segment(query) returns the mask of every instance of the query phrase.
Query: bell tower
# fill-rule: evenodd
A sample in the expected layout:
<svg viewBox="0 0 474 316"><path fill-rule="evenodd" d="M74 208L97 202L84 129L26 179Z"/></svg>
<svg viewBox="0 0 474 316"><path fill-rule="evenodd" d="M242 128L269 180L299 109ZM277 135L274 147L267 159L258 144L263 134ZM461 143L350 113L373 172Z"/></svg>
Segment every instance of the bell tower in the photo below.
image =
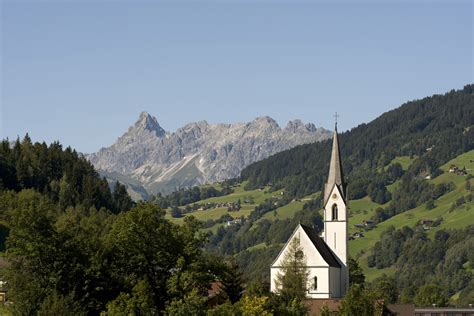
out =
<svg viewBox="0 0 474 316"><path fill-rule="evenodd" d="M326 243L337 257L340 262L342 267L341 280L341 291L342 295L347 292L349 280L347 264L348 258L348 240L347 191L347 185L344 181L337 129L337 120L334 132L332 150L328 178L324 192L324 230L323 237Z"/></svg>

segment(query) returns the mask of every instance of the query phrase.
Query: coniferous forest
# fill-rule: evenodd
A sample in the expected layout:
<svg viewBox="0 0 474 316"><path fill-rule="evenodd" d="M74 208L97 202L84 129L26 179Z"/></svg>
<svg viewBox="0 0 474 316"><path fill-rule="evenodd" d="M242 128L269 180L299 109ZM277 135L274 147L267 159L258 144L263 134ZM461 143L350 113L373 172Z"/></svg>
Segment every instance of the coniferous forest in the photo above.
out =
<svg viewBox="0 0 474 316"><path fill-rule="evenodd" d="M385 166L397 156L415 156L420 158L409 172L414 176L426 171L436 176L438 166L457 156L474 148L474 85L470 84L459 90L453 90L443 95L437 95L406 103L398 108L383 114L372 122L360 125L339 135L344 172L349 184L348 192L350 198L368 195L370 187L377 191L392 180L394 176L387 175L377 176L376 169ZM251 165L242 171L241 178L248 181L248 187L253 188L271 183L274 189L285 188L291 196L299 197L322 190L328 168L332 140L300 146L274 155L264 160ZM384 201L390 198L379 198ZM380 194L371 192L376 196Z"/></svg>

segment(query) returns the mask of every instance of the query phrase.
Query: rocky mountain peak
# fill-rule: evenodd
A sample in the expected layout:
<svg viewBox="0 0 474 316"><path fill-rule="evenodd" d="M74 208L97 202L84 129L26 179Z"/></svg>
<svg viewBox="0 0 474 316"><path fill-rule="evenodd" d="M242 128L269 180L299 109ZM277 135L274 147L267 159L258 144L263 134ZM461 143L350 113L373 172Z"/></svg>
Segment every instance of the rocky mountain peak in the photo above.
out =
<svg viewBox="0 0 474 316"><path fill-rule="evenodd" d="M253 127L259 126L258 127L266 128L279 129L281 129L280 128L277 122L272 118L268 116L262 116L256 118L251 122L248 124Z"/></svg>
<svg viewBox="0 0 474 316"><path fill-rule="evenodd" d="M317 130L316 126L312 123L308 123L304 125L306 126L305 127L308 131L313 132L317 131Z"/></svg>
<svg viewBox="0 0 474 316"><path fill-rule="evenodd" d="M288 122L284 130L287 132L293 133L302 132L316 132L317 130L316 126L312 123L303 124L305 123L303 121L299 119L295 119Z"/></svg>
<svg viewBox="0 0 474 316"><path fill-rule="evenodd" d="M295 132L304 127L304 123L299 119L295 119L288 122L285 128L285 130L292 131L290 132Z"/></svg>
<svg viewBox="0 0 474 316"><path fill-rule="evenodd" d="M159 137L165 136L166 132L159 124L156 118L148 113L144 111L142 112L141 112L138 119L134 125L133 128L140 131L148 131L153 132Z"/></svg>

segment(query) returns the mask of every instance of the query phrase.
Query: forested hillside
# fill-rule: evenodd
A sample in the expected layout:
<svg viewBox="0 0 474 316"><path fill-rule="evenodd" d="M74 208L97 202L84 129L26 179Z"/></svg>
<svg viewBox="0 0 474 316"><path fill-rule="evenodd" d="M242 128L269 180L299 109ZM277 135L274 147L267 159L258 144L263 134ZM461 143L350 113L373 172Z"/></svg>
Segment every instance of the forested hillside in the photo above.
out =
<svg viewBox="0 0 474 316"><path fill-rule="evenodd" d="M117 182L113 185L113 191L110 190L108 182L105 178L101 178L92 165L75 151L70 148L63 149L59 143L55 142L48 146L45 142L33 144L28 134L21 141L17 139L12 145L8 140L3 140L0 145L0 190L9 190L20 191L24 189L33 189L48 197L53 203L57 203L60 209L64 210L70 206L81 205L87 209L94 206L96 209L105 208L113 212L128 210L132 206L132 202L126 191L124 186Z"/></svg>
<svg viewBox="0 0 474 316"><path fill-rule="evenodd" d="M362 124L340 135L341 152L345 174L349 180L349 194L351 198L364 195L364 189L371 185L377 187L380 181L374 171L381 168L398 156L421 156L425 157L416 171L419 174L423 172L432 173L440 165L462 153L474 149L474 85L470 84L457 91L453 90L443 95L436 95L407 103L398 108L384 114L368 124ZM322 190L328 168L331 145L331 140L308 145L304 145L279 153L245 168L241 174L241 178L248 181L248 189L272 183L274 188L285 188L289 194L299 197Z"/></svg>

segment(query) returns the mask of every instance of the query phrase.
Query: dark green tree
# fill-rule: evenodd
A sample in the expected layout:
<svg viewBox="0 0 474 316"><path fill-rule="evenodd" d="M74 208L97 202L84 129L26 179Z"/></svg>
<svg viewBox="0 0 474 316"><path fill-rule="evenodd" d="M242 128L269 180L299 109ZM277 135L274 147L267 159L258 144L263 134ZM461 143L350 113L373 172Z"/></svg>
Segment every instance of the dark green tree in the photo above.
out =
<svg viewBox="0 0 474 316"><path fill-rule="evenodd" d="M128 194L125 186L116 181L113 192L113 199L115 211L118 212L130 210L133 206L133 202L129 195Z"/></svg>
<svg viewBox="0 0 474 316"><path fill-rule="evenodd" d="M223 274L221 278L222 289L225 293L227 297L230 301L233 304L240 300L243 291L242 282L242 274L235 260L231 259L226 263Z"/></svg>
<svg viewBox="0 0 474 316"><path fill-rule="evenodd" d="M125 315L159 315L159 311L155 307L154 303L150 294L151 292L150 286L146 280L140 280L133 288L131 294L125 293L124 292L120 293L118 297L108 303L106 312L100 314L104 316Z"/></svg>
<svg viewBox="0 0 474 316"><path fill-rule="evenodd" d="M71 206L74 205L75 195L74 189L69 182L67 177L65 174L61 179L59 183L59 204L60 208L64 210L67 206Z"/></svg>
<svg viewBox="0 0 474 316"><path fill-rule="evenodd" d="M430 199L426 202L425 207L428 210L434 209L435 207L434 200L432 199Z"/></svg>
<svg viewBox="0 0 474 316"><path fill-rule="evenodd" d="M179 207L173 206L171 209L171 216L174 218L181 218L183 216L182 212Z"/></svg>
<svg viewBox="0 0 474 316"><path fill-rule="evenodd" d="M148 203L141 203L126 213L120 213L112 226L107 242L110 246L110 252L113 256L112 261L113 277L117 282L121 283L124 290L131 289L142 279L146 279L149 285L151 297L156 308L162 310L169 299L182 299L194 289L205 294L213 278L214 272L212 265L202 253L202 246L205 239L204 235L198 232L199 226L196 220L191 217L186 218L183 225L179 226L173 224L164 218L164 212L155 205Z"/></svg>
<svg viewBox="0 0 474 316"><path fill-rule="evenodd" d="M377 295L377 299L383 299L385 304L392 304L397 302L399 294L397 285L395 279L384 275L383 276L373 281L370 288Z"/></svg>
<svg viewBox="0 0 474 316"><path fill-rule="evenodd" d="M16 302L12 307L14 314L29 315L38 310L42 302L48 294L48 289L56 287L59 276L58 270L53 269L54 265L58 266L62 263L56 261L61 257L59 254L61 246L56 232L54 228L54 222L51 212L54 207L46 198L32 190L26 190L13 197L9 209L9 219L10 232L7 242L7 249L6 256L11 265L6 272L6 279L10 288L9 296L12 301Z"/></svg>
<svg viewBox="0 0 474 316"><path fill-rule="evenodd" d="M350 257L348 261L349 277L349 284L351 285L358 284L362 286L365 284L365 276L362 269L359 264L358 260Z"/></svg>
<svg viewBox="0 0 474 316"><path fill-rule="evenodd" d="M351 316L355 315L362 316L371 316L375 315L376 299L372 292L365 288L359 284L351 286L348 292L342 301L339 311L341 316Z"/></svg>
<svg viewBox="0 0 474 316"><path fill-rule="evenodd" d="M198 316L202 315L203 316L207 314L207 297L203 295L196 288L182 298L174 298L166 308L165 315L174 316L184 316L193 315Z"/></svg>
<svg viewBox="0 0 474 316"><path fill-rule="evenodd" d="M434 304L439 307L447 306L448 300L445 294L440 286L433 284L427 284L420 287L417 292L414 298L414 303L418 306L431 306Z"/></svg>
<svg viewBox="0 0 474 316"><path fill-rule="evenodd" d="M86 316L87 314L85 310L81 306L74 298L72 295L63 296L53 291L52 294L48 295L41 305L38 311L37 316L68 316L72 315L79 316Z"/></svg>

